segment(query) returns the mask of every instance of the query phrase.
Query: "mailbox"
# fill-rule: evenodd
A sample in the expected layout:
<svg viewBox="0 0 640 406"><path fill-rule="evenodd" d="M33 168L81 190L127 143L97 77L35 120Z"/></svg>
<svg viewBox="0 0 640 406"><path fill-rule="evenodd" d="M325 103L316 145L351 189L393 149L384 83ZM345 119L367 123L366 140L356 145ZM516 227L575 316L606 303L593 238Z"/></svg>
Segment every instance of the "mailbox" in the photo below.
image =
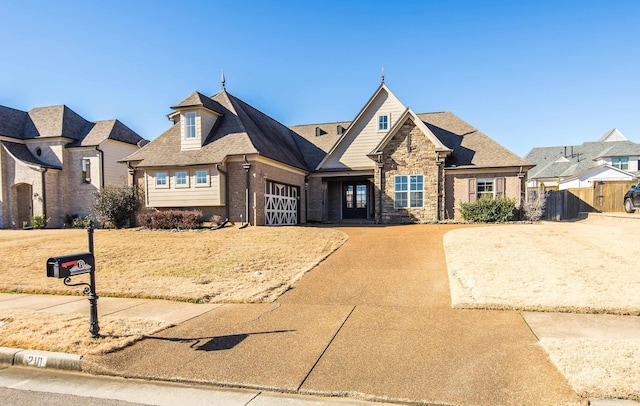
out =
<svg viewBox="0 0 640 406"><path fill-rule="evenodd" d="M95 261L93 253L82 253L50 258L47 261L47 277L64 278L91 272L95 269Z"/></svg>

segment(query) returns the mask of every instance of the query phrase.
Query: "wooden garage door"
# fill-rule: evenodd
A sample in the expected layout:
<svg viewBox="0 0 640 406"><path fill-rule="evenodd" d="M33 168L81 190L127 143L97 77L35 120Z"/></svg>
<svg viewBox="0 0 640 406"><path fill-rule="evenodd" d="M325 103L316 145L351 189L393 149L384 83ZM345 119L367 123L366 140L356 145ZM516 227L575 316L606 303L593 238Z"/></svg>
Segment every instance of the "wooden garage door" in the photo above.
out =
<svg viewBox="0 0 640 406"><path fill-rule="evenodd" d="M265 195L265 221L266 225L294 225L298 223L298 209L299 187L267 181Z"/></svg>

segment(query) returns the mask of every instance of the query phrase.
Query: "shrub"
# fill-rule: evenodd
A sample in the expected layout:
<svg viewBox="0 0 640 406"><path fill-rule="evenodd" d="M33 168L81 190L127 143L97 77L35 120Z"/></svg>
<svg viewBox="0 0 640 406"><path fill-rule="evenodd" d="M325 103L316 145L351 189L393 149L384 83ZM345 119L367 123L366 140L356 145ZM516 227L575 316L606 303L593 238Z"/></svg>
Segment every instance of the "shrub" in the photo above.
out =
<svg viewBox="0 0 640 406"><path fill-rule="evenodd" d="M466 221L472 222L489 223L498 223L508 221L512 219L515 211L515 200L505 197L501 197L494 199L487 197L483 197L473 202L462 202L460 206L461 217Z"/></svg>
<svg viewBox="0 0 640 406"><path fill-rule="evenodd" d="M95 192L95 201L93 207L93 211L97 219L104 225L109 225L116 228L123 228L131 226L131 222L139 206L138 191L136 187L118 187L108 186L103 189Z"/></svg>
<svg viewBox="0 0 640 406"><path fill-rule="evenodd" d="M40 215L36 215L31 218L32 228L35 229L41 229L45 227L47 222L46 218L44 216Z"/></svg>
<svg viewBox="0 0 640 406"><path fill-rule="evenodd" d="M68 213L64 214L63 219L64 227L67 228L75 227L74 224L76 220L79 216L76 214L71 214Z"/></svg>
<svg viewBox="0 0 640 406"><path fill-rule="evenodd" d="M204 221L202 212L195 210L188 211L180 210L166 210L164 211L155 211L138 213L136 219L139 226L150 229L196 229L201 227Z"/></svg>
<svg viewBox="0 0 640 406"><path fill-rule="evenodd" d="M89 228L89 227L94 225L95 220L94 216L90 214L85 217L76 217L71 225L75 228Z"/></svg>
<svg viewBox="0 0 640 406"><path fill-rule="evenodd" d="M539 221L543 216L546 205L547 197L548 195L545 191L541 190L530 193L527 200L523 205L523 213L525 220L530 221Z"/></svg>

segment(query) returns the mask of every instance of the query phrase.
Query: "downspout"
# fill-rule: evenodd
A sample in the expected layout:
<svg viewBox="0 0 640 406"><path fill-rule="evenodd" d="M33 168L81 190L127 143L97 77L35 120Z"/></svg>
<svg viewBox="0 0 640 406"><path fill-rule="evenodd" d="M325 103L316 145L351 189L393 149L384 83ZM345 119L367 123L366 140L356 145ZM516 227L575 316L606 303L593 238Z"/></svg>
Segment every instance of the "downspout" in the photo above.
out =
<svg viewBox="0 0 640 406"><path fill-rule="evenodd" d="M104 175L104 164L105 166L104 159L104 151L99 148L99 144L94 147L99 154L100 158L100 189L104 189L104 182L105 184Z"/></svg>
<svg viewBox="0 0 640 406"><path fill-rule="evenodd" d="M377 165L379 170L379 185L378 198L377 219L377 223L382 225L382 209L383 209L382 205L383 183L383 172L384 164L382 160L382 154L378 154L378 161Z"/></svg>
<svg viewBox="0 0 640 406"><path fill-rule="evenodd" d="M441 188L443 184L441 180L442 166L442 161L440 158L440 153L436 152L437 177L437 194L435 212L435 218L436 222L440 220L440 211L442 195L442 191Z"/></svg>
<svg viewBox="0 0 640 406"><path fill-rule="evenodd" d="M230 218L229 197L229 181L228 177L227 172L221 169L220 168L220 164L216 164L216 170L223 175L224 175L225 181L225 212L227 220L231 219Z"/></svg>
<svg viewBox="0 0 640 406"><path fill-rule="evenodd" d="M46 197L45 175L48 169L43 167L40 168L41 176L41 186L42 206L43 204L42 211L43 217L47 222Z"/></svg>
<svg viewBox="0 0 640 406"><path fill-rule="evenodd" d="M245 218L247 223L250 224L249 213L249 197L250 179L250 175L249 171L251 167L251 165L247 160L246 156L245 154L244 159L243 167L246 172L245 191Z"/></svg>
<svg viewBox="0 0 640 406"><path fill-rule="evenodd" d="M304 206L305 214L305 223L309 222L308 221L308 189L309 183L308 185L309 179L309 175L306 175L305 178L304 186L305 190L305 208Z"/></svg>

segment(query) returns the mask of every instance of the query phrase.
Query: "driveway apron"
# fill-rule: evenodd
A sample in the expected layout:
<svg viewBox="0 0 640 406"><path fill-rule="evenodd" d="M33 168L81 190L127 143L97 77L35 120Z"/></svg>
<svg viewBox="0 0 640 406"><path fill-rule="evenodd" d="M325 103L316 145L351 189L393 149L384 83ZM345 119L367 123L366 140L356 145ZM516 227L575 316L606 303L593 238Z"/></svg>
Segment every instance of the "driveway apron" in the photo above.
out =
<svg viewBox="0 0 640 406"><path fill-rule="evenodd" d="M445 255L442 242L444 233L459 226L447 225L412 225L408 226L343 227L350 238L342 247L304 277L289 291L272 304L229 304L221 306L117 353L85 358L83 368L89 371L139 377L189 381L296 392L354 396L370 399L453 405L535 405L568 404L581 401L550 361L519 313L508 311L451 310Z"/></svg>

